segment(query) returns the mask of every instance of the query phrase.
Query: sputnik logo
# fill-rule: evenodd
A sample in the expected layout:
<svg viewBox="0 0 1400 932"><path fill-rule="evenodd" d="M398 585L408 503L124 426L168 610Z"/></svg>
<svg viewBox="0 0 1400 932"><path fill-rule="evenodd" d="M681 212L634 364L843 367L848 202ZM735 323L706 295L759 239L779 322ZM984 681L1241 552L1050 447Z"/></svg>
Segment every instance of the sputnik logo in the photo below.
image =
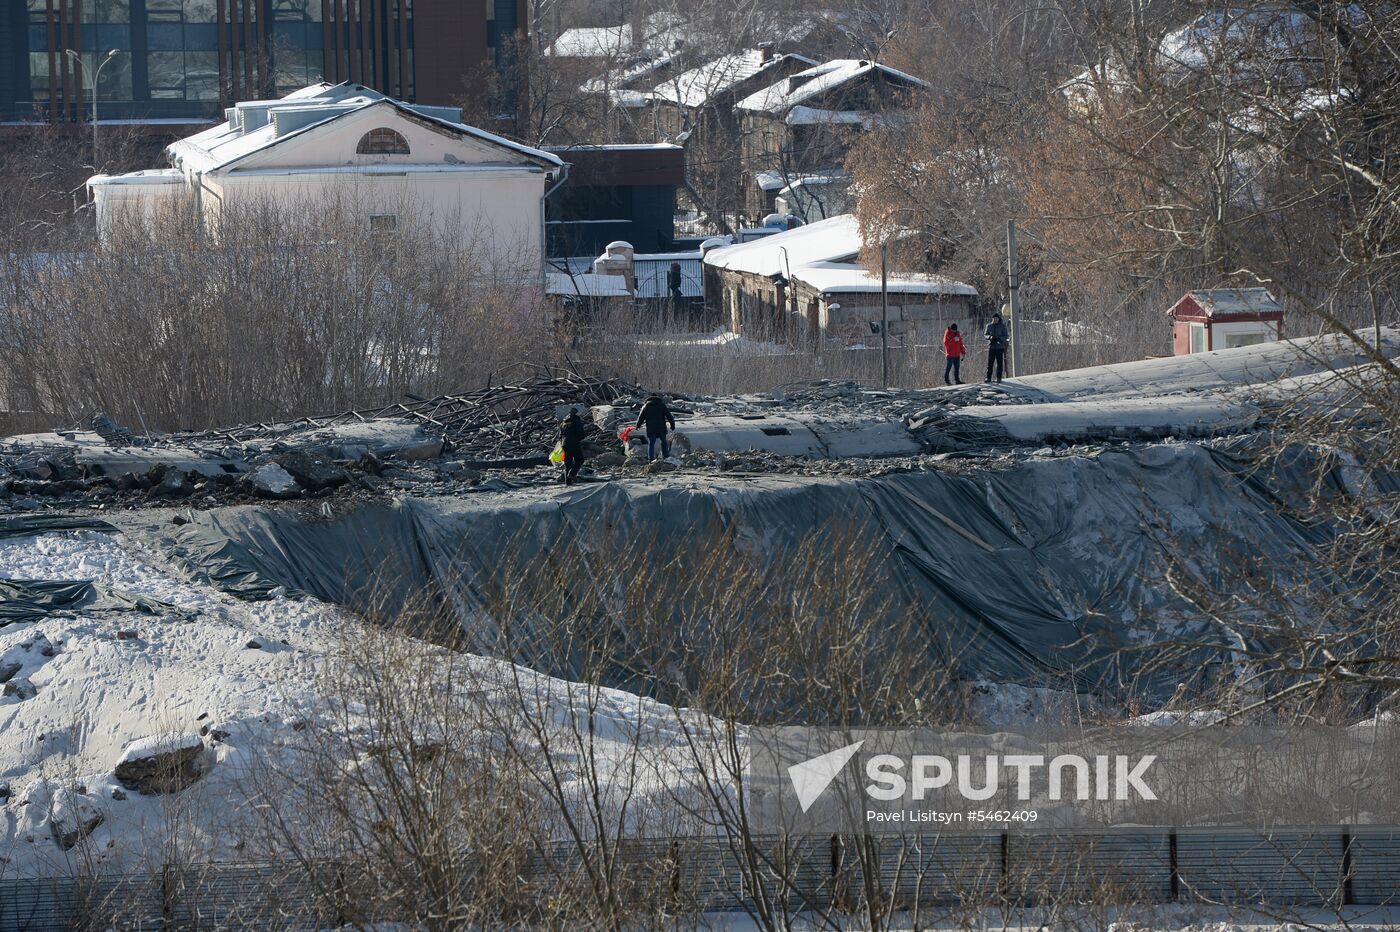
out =
<svg viewBox="0 0 1400 932"><path fill-rule="evenodd" d="M789 767L788 772L801 808L804 813L815 803L865 742L862 740Z"/></svg>

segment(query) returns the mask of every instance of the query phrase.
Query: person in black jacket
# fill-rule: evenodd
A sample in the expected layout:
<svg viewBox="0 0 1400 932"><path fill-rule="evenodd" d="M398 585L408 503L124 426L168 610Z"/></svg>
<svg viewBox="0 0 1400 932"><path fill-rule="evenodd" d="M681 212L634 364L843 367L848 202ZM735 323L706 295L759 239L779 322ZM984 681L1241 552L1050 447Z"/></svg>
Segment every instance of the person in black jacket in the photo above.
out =
<svg viewBox="0 0 1400 932"><path fill-rule="evenodd" d="M679 311L683 302L682 285L682 269L679 261L673 261L670 265L667 275L667 285L673 311Z"/></svg>
<svg viewBox="0 0 1400 932"><path fill-rule="evenodd" d="M1009 331L1000 314L996 313L985 329L984 334L988 342L988 355L986 377L986 382L992 382L994 366L996 374L996 381L1000 382L1003 378L1006 354L1009 343Z"/></svg>
<svg viewBox="0 0 1400 932"><path fill-rule="evenodd" d="M584 461L583 442L587 429L576 409L571 411L561 424L560 430L564 461L564 484L569 485L573 484Z"/></svg>
<svg viewBox="0 0 1400 932"><path fill-rule="evenodd" d="M648 440L648 461L653 460L658 442L661 446L663 459L670 457L670 447L668 437L668 424L670 429L675 429L675 420L664 401L658 396L652 395L646 401L640 411L636 426L645 429Z"/></svg>

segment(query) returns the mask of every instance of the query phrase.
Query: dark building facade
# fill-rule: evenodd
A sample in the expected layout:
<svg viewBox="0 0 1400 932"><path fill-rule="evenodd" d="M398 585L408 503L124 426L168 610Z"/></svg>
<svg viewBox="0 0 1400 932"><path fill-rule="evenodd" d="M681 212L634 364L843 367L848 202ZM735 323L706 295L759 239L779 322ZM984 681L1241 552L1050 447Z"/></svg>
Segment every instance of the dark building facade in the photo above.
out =
<svg viewBox="0 0 1400 932"><path fill-rule="evenodd" d="M677 188L685 184L685 150L678 146L662 144L553 147L547 149L569 164L568 180L547 201L547 255L553 257L599 256L608 243L619 240L630 242L638 253L662 253L672 249Z"/></svg>
<svg viewBox="0 0 1400 932"><path fill-rule="evenodd" d="M515 50L523 47L527 25L525 0L0 0L0 120L81 121L91 115L90 75L113 48L121 53L101 67L98 84L99 119L214 119L233 101L276 97L315 81L354 81L405 101L441 104L468 102L468 113L485 113L508 129L526 93ZM473 108L471 98L490 87L493 99ZM79 52L83 67L77 67L66 50Z"/></svg>

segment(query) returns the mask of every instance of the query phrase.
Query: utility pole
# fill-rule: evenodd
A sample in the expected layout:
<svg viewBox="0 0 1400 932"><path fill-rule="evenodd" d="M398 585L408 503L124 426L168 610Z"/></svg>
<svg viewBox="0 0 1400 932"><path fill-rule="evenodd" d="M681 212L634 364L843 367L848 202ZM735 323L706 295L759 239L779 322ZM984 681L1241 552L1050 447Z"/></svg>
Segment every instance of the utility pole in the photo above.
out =
<svg viewBox="0 0 1400 932"><path fill-rule="evenodd" d="M887 239L881 242L881 295L882 307L881 330L881 380L882 388L887 390L889 386L888 333L889 320L888 289L888 243Z"/></svg>
<svg viewBox="0 0 1400 932"><path fill-rule="evenodd" d="M1010 365L1011 375L1014 379L1018 374L1017 356L1018 352L1017 326L1020 312L1019 289L1019 276L1017 260L1017 244L1015 223L1014 219L1007 219L1008 274L1009 296L1008 308L1010 319L1009 325L1010 335Z"/></svg>

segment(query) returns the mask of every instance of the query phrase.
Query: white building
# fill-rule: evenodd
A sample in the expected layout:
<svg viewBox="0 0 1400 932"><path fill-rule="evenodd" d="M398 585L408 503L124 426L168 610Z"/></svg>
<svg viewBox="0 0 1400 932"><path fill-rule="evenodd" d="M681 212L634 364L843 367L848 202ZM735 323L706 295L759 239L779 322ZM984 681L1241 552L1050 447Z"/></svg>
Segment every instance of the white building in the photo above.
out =
<svg viewBox="0 0 1400 932"><path fill-rule="evenodd" d="M166 153L172 168L89 178L100 236L109 234L113 224L133 210L149 219L167 206L194 207L208 222L233 205L268 199L292 208L330 200L363 213L358 219L371 229L390 232L399 226L399 211L410 211L440 234L478 252L495 253L538 281L543 269L544 200L548 190L566 176L561 158L461 123L460 109L406 104L355 84L318 84L276 100L242 102L225 111L227 121L168 146Z"/></svg>

